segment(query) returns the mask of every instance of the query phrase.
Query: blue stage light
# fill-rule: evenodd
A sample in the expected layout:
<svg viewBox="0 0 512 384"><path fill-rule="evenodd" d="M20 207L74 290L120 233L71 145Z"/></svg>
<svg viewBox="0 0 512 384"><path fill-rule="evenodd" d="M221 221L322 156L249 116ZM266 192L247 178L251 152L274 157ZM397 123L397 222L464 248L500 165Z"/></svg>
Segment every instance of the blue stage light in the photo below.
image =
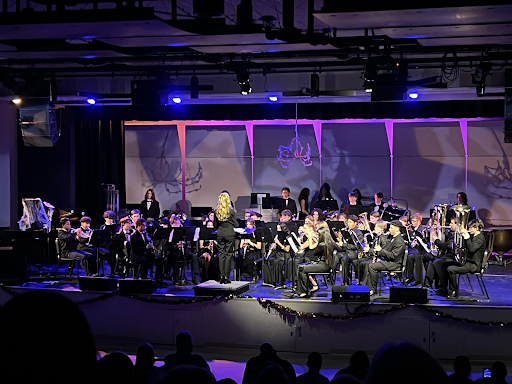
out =
<svg viewBox="0 0 512 384"><path fill-rule="evenodd" d="M88 98L87 100L87 104L88 103L92 105L96 104L96 100L91 98Z"/></svg>
<svg viewBox="0 0 512 384"><path fill-rule="evenodd" d="M416 90L412 90L408 92L408 97L411 99L418 99L419 95L419 94Z"/></svg>
<svg viewBox="0 0 512 384"><path fill-rule="evenodd" d="M174 103L178 104L182 102L182 99L179 97L173 97L172 100Z"/></svg>
<svg viewBox="0 0 512 384"><path fill-rule="evenodd" d="M274 95L273 96L269 96L269 100L272 102L274 102L278 101L278 97Z"/></svg>

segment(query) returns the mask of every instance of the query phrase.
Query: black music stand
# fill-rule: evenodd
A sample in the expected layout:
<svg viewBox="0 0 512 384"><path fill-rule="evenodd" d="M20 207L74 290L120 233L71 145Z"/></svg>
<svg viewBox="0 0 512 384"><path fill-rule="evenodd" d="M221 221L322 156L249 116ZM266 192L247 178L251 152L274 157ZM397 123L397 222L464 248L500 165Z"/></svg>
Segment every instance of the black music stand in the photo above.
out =
<svg viewBox="0 0 512 384"><path fill-rule="evenodd" d="M191 217L197 217L208 216L209 214L213 209L212 207L191 207Z"/></svg>
<svg viewBox="0 0 512 384"><path fill-rule="evenodd" d="M336 235L335 232L341 232L342 229L346 228L345 223L342 221L327 221L331 234L331 237L332 235L333 239L336 239Z"/></svg>
<svg viewBox="0 0 512 384"><path fill-rule="evenodd" d="M323 211L331 212L329 211L336 211L340 208L339 207L337 200L320 200L315 203L315 208L319 208Z"/></svg>
<svg viewBox="0 0 512 384"><path fill-rule="evenodd" d="M359 217L359 215L366 212L366 213L370 214L372 210L372 208L371 206L359 205L349 205L348 214L351 215L355 215Z"/></svg>
<svg viewBox="0 0 512 384"><path fill-rule="evenodd" d="M98 274L100 271L100 264L99 249L105 240L109 235L111 231L104 229L97 229L93 231L89 241L86 246L88 247L91 246L96 248L96 258L98 270ZM101 268L102 266L103 271L100 275L100 276L104 276L104 267L102 262L101 264ZM110 276L111 278L113 277L112 272Z"/></svg>

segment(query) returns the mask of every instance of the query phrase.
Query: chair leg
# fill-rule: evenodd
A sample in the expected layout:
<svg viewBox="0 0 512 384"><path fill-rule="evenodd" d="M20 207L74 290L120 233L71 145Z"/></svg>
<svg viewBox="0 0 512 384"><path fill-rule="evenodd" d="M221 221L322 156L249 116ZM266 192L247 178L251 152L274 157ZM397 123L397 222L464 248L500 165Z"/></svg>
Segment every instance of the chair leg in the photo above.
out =
<svg viewBox="0 0 512 384"><path fill-rule="evenodd" d="M490 299L490 298L484 282L483 277L482 275L476 275L478 280L481 282L481 286L483 287L482 291L486 296L489 301Z"/></svg>
<svg viewBox="0 0 512 384"><path fill-rule="evenodd" d="M60 258L58 258L58 261L56 269L54 275L54 277L56 280L58 273L61 262Z"/></svg>

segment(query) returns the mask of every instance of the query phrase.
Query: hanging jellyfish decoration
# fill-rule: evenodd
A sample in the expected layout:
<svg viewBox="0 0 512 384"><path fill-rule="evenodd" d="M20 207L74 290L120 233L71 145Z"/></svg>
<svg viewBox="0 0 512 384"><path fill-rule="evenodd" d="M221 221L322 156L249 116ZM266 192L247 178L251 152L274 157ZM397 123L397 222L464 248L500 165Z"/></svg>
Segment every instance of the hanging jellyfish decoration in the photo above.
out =
<svg viewBox="0 0 512 384"><path fill-rule="evenodd" d="M183 184L182 181L182 174L181 159L176 161L171 160L172 166L165 156L165 149L169 135L169 130L162 144L160 156L154 161L147 173L149 176L150 181L141 183L145 188L155 188L158 186L163 185L168 195L181 193ZM187 176L185 180L185 187L187 193L201 190L200 180L203 178L203 170L199 161L198 163L198 169L195 175L190 177ZM141 177L144 178L144 171L141 171Z"/></svg>
<svg viewBox="0 0 512 384"><path fill-rule="evenodd" d="M281 166L286 169L290 167L294 163L296 159L299 159L305 167L309 167L313 164L311 158L311 149L309 143L307 145L307 150L305 150L300 141L298 134L298 127L299 126L295 125L295 136L292 140L289 146L280 145L278 149L279 155L278 153L277 159Z"/></svg>

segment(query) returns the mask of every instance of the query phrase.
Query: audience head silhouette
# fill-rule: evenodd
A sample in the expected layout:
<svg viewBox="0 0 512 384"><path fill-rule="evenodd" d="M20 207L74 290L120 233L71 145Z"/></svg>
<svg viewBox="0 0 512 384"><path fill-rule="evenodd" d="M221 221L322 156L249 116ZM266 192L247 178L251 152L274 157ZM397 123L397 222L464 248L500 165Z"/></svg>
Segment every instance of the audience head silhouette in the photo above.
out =
<svg viewBox="0 0 512 384"><path fill-rule="evenodd" d="M320 372L320 371L322 364L322 357L320 353L316 352L311 352L308 356L307 366L308 366L310 372L316 372L316 373Z"/></svg>
<svg viewBox="0 0 512 384"><path fill-rule="evenodd" d="M177 353L189 354L192 353L193 347L192 335L189 332L186 331L179 333L176 338L176 345Z"/></svg>
<svg viewBox="0 0 512 384"><path fill-rule="evenodd" d="M155 353L153 348L151 344L147 343L143 343L138 347L136 355L136 369L152 370L154 367L155 357Z"/></svg>
<svg viewBox="0 0 512 384"><path fill-rule="evenodd" d="M505 380L505 379L508 374L507 368L505 364L500 361L498 361L493 363L491 370L491 378L497 380Z"/></svg>
<svg viewBox="0 0 512 384"><path fill-rule="evenodd" d="M471 369L471 363L468 357L464 356L457 356L454 360L453 366L454 372L454 374L464 377L468 377L470 375Z"/></svg>
<svg viewBox="0 0 512 384"><path fill-rule="evenodd" d="M366 384L384 384L388 383L399 384L408 384L412 382L416 384L432 384L430 383L442 384L449 383L447 375L437 361L436 361L424 350L412 344L404 342L397 344L389 344L382 347L373 358L366 380Z"/></svg>
<svg viewBox="0 0 512 384"><path fill-rule="evenodd" d="M106 355L98 361L97 373L95 382L105 384L121 384L132 383L134 376L134 368L131 359L125 354L121 352L113 352Z"/></svg>
<svg viewBox="0 0 512 384"><path fill-rule="evenodd" d="M96 366L97 354L94 340L87 321L84 315L74 303L60 294L39 291L18 295L5 304L0 310L0 368L4 378L17 378L17 382L88 383L92 381L92 375Z"/></svg>
<svg viewBox="0 0 512 384"><path fill-rule="evenodd" d="M275 363L270 363L259 373L255 380L255 384L290 384L290 379L285 373L281 366Z"/></svg>

